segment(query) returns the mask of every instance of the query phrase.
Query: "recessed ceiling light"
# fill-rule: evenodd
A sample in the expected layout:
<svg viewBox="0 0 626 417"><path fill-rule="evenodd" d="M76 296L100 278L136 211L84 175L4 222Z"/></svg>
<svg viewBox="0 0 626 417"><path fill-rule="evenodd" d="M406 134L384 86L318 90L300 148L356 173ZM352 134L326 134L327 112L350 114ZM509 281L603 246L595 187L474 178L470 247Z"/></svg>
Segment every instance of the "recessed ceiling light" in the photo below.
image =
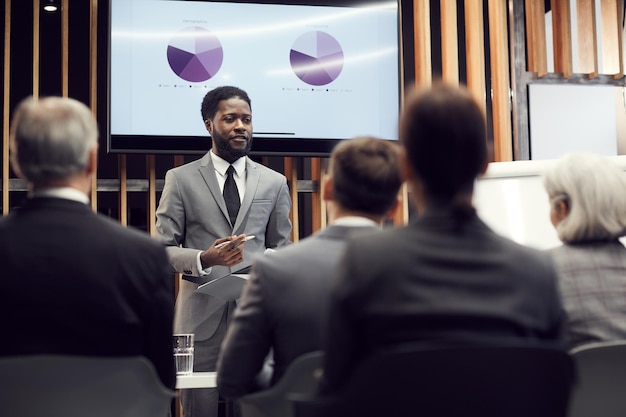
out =
<svg viewBox="0 0 626 417"><path fill-rule="evenodd" d="M58 7L55 0L48 0L44 6L43 7L44 11L49 12L56 12L58 9Z"/></svg>

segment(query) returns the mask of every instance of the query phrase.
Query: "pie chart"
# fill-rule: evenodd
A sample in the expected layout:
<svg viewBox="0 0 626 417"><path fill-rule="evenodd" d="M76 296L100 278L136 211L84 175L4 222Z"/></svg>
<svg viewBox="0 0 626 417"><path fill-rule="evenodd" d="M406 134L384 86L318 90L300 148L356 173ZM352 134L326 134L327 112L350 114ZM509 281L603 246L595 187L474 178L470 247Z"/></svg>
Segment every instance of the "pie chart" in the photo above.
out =
<svg viewBox="0 0 626 417"><path fill-rule="evenodd" d="M206 81L213 77L219 70L223 61L223 50L219 39L207 29L200 27L188 27L177 32L171 39L167 48L167 57L170 67L177 76L187 81L194 82L201 82Z"/></svg>
<svg viewBox="0 0 626 417"><path fill-rule="evenodd" d="M318 31L311 31L303 34L296 39L290 51L290 61L292 69L297 77L307 84L318 86L329 84L339 76L343 68L344 58L343 51L338 41L326 32Z"/></svg>

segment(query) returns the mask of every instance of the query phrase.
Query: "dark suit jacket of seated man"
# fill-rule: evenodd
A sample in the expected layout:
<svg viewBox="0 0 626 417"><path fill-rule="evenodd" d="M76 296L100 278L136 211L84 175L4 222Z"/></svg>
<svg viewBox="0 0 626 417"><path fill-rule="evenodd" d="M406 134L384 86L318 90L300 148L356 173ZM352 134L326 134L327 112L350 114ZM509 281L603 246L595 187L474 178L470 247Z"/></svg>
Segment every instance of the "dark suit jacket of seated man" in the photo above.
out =
<svg viewBox="0 0 626 417"><path fill-rule="evenodd" d="M349 236L362 233L376 233L383 219L395 210L399 188L402 182L398 168L398 146L394 143L373 138L357 138L338 144L331 154L329 175L323 187L324 197L327 203L330 226L295 244L259 258L253 264L252 273L221 349L217 377L219 391L225 398L236 398L259 389L257 377L269 352L273 352L274 368L270 383L277 383L293 359L305 353L321 349L330 287L341 252Z"/></svg>
<svg viewBox="0 0 626 417"><path fill-rule="evenodd" d="M57 354L99 356L144 356L151 361L164 384L173 390L175 386L175 374L172 350L172 335L174 308L174 288L164 247L143 232L124 227L110 218L94 213L89 204L88 196L97 158L98 128L90 110L83 104L72 99L53 97L38 100L26 100L18 107L11 126L11 155L13 168L29 185L29 196L24 205L0 220L0 264L2 269L0 292L6 298L0 305L0 324L5 334L0 345L0 356L43 354Z"/></svg>
<svg viewBox="0 0 626 417"><path fill-rule="evenodd" d="M555 267L547 254L518 244L498 235L479 219L472 205L473 184L487 167L487 146L485 120L482 110L465 88L435 84L434 88L415 91L407 99L400 121L401 165L418 213L408 226L349 241L332 292L329 315L329 328L325 338L326 355L321 386L322 393L337 393L362 358L378 349L408 342L455 343L539 342L562 346L564 317L557 286Z"/></svg>

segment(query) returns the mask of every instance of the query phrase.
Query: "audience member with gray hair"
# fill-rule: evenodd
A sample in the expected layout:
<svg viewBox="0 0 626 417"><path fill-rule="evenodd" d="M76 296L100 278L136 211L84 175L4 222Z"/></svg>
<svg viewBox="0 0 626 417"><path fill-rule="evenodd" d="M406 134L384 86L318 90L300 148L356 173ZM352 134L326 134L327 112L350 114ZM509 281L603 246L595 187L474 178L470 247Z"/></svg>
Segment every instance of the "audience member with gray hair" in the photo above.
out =
<svg viewBox="0 0 626 417"><path fill-rule="evenodd" d="M0 305L0 325L13 342L0 344L0 356L51 354L90 356L144 356L151 361L164 384L173 389L176 383L172 347L174 290L165 248L143 232L124 227L110 218L93 213L89 204L89 194L96 167L98 144L98 126L89 108L78 101L69 98L49 97L40 99L27 98L18 105L11 124L10 141L11 163L14 170L27 184L29 192L25 203L0 220L0 293L8 296Z"/></svg>
<svg viewBox="0 0 626 417"><path fill-rule="evenodd" d="M566 155L544 174L544 184L550 200L550 218L563 245L551 250L559 275L560 289L568 321L568 341L571 348L587 343L626 339L626 299L623 290L626 286L626 247L617 239L626 234L626 173L608 158L591 153L579 152Z"/></svg>

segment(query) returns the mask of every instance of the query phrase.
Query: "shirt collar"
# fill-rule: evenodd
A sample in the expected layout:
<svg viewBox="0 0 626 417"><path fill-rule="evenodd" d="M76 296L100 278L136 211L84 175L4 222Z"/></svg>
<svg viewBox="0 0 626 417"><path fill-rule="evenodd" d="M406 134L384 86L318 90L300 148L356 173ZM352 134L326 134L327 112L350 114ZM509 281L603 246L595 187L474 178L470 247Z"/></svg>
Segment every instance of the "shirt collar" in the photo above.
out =
<svg viewBox="0 0 626 417"><path fill-rule="evenodd" d="M89 204L89 198L82 192L74 188L66 187L60 187L56 188L50 188L37 190L31 193L32 198L48 197L59 198L80 202L85 204Z"/></svg>
<svg viewBox="0 0 626 417"><path fill-rule="evenodd" d="M344 216L346 217L341 217L337 219L332 223L333 225L355 227L370 226L379 227L380 225L370 219L364 217L358 216Z"/></svg>
<svg viewBox="0 0 626 417"><path fill-rule="evenodd" d="M230 164L228 162L211 151L209 151L215 169L220 175L225 176L228 168ZM245 172L246 166L246 155L236 160L232 164L237 174L240 178Z"/></svg>

